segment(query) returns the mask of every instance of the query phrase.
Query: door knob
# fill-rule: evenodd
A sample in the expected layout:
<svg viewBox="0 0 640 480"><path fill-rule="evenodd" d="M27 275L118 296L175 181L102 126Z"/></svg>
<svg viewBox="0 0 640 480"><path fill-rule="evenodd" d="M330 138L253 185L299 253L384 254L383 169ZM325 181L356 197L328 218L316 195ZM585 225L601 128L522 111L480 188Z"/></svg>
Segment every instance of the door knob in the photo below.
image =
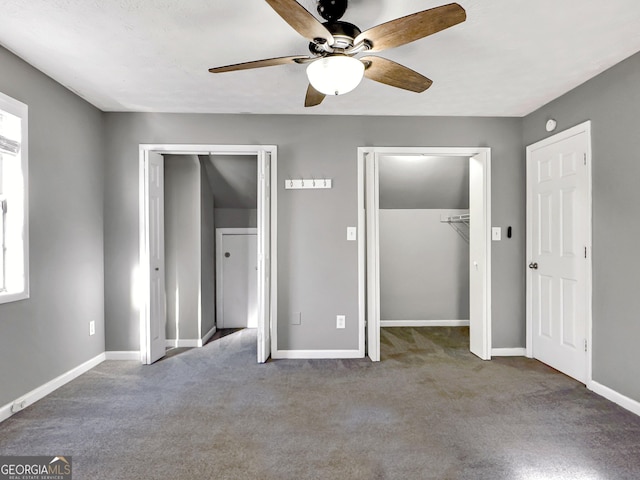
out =
<svg viewBox="0 0 640 480"><path fill-rule="evenodd" d="M529 264L529 268L532 269L537 270L538 268L538 264L535 262L533 262Z"/></svg>

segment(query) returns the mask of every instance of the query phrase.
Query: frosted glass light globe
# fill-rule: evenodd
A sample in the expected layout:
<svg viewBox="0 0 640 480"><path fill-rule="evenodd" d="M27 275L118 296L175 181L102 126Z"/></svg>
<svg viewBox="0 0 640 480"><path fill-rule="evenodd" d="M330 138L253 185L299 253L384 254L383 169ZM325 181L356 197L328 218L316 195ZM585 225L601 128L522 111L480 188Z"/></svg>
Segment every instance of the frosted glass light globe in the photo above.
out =
<svg viewBox="0 0 640 480"><path fill-rule="evenodd" d="M349 92L356 88L362 80L365 68L363 63L355 58L343 55L337 55L321 58L308 65L307 70L307 75L310 83L317 91L326 95L341 95Z"/></svg>

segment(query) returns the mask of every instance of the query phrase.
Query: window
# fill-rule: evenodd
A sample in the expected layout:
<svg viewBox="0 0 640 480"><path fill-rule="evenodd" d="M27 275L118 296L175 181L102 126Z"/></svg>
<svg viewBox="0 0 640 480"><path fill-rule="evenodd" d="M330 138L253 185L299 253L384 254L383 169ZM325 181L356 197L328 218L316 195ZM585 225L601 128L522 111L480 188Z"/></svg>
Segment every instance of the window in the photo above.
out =
<svg viewBox="0 0 640 480"><path fill-rule="evenodd" d="M29 298L28 265L28 180L27 173L28 159L27 136L27 106L20 102L0 93L0 303L4 303Z"/></svg>

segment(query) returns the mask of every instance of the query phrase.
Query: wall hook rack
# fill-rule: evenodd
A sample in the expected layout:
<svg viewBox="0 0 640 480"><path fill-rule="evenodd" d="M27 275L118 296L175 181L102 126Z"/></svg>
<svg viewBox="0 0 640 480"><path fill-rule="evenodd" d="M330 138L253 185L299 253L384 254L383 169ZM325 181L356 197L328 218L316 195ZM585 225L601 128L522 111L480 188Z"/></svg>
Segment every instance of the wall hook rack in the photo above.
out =
<svg viewBox="0 0 640 480"><path fill-rule="evenodd" d="M285 189L332 189L332 180L323 178L312 178L310 179L289 179L285 180Z"/></svg>

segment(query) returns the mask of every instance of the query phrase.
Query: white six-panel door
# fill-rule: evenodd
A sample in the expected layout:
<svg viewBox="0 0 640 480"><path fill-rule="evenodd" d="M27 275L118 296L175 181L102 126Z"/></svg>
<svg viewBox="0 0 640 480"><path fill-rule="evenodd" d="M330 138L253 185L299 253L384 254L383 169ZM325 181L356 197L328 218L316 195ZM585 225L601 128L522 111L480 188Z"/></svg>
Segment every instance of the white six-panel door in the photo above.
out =
<svg viewBox="0 0 640 480"><path fill-rule="evenodd" d="M527 200L528 216L528 283L527 300L530 319L530 354L535 358L584 383L587 381L588 317L588 277L590 230L589 179L587 164L589 140L589 132L579 129L573 133L563 133L527 148L528 188Z"/></svg>

